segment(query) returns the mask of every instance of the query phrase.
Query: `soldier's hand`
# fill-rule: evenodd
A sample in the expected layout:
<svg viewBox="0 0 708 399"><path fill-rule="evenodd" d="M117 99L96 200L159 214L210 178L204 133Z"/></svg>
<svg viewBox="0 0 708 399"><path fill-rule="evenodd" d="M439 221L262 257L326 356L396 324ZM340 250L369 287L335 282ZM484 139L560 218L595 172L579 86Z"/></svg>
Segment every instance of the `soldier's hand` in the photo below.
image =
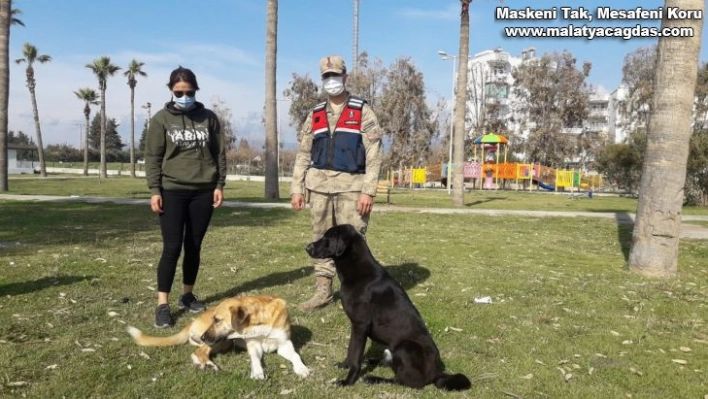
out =
<svg viewBox="0 0 708 399"><path fill-rule="evenodd" d="M364 216L370 213L373 207L373 197L367 194L361 194L358 201L357 206L357 210L360 215Z"/></svg>
<svg viewBox="0 0 708 399"><path fill-rule="evenodd" d="M305 208L305 196L302 194L293 194L291 197L291 203L292 209L296 210L297 211L301 210Z"/></svg>

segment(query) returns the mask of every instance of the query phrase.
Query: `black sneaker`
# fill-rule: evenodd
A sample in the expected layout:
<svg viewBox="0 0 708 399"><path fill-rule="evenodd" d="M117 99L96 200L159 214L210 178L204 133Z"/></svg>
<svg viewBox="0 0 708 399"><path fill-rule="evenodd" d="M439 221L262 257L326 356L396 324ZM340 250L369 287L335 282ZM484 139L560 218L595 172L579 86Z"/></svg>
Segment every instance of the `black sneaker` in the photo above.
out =
<svg viewBox="0 0 708 399"><path fill-rule="evenodd" d="M178 306L181 310L186 308L192 312L200 312L206 309L206 305L202 302L198 300L194 294L190 292L179 297Z"/></svg>
<svg viewBox="0 0 708 399"><path fill-rule="evenodd" d="M170 312L170 308L169 304L163 304L157 306L155 310L155 322L154 326L157 328L166 328L171 327L174 323L173 319Z"/></svg>

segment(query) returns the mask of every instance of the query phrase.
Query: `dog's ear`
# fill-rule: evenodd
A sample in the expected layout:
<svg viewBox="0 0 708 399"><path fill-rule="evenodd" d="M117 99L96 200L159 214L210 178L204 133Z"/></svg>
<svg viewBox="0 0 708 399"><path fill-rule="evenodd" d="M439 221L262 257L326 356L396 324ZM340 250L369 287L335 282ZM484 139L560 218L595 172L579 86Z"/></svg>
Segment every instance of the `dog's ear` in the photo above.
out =
<svg viewBox="0 0 708 399"><path fill-rule="evenodd" d="M340 256L346 251L347 243L346 236L339 234L338 236L334 238L335 244L335 256Z"/></svg>
<svg viewBox="0 0 708 399"><path fill-rule="evenodd" d="M247 323L251 315L247 313L243 306L239 306L235 306L231 308L232 320L232 326L242 325Z"/></svg>

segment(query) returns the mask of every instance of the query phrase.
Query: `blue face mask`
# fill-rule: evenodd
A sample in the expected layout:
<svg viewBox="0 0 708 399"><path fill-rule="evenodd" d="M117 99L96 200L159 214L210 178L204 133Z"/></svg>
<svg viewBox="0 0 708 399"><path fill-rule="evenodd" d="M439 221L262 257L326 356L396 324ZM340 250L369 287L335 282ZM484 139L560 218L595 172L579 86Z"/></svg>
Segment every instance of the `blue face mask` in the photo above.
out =
<svg viewBox="0 0 708 399"><path fill-rule="evenodd" d="M183 97L174 97L174 101L177 106L182 109L187 109L191 107L195 104L196 101L194 96L191 97L186 95L181 96Z"/></svg>

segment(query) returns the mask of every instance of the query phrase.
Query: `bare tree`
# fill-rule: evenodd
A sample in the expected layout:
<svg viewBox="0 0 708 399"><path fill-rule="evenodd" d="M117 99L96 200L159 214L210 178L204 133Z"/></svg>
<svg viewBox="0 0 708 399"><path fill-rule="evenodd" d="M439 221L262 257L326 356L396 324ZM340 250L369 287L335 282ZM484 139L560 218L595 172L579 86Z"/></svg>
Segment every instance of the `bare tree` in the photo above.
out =
<svg viewBox="0 0 708 399"><path fill-rule="evenodd" d="M689 144L692 130L691 125L703 24L703 19L662 20L661 28L691 27L693 31L693 36L681 38L664 36L659 39L655 76L651 106L652 114L648 124L647 147L644 163L631 250L628 263L631 271L647 276L658 277L676 276L677 271L679 238ZM665 0L665 9L672 7L704 11L705 0Z"/></svg>
<svg viewBox="0 0 708 399"><path fill-rule="evenodd" d="M582 124L589 114L589 104L590 88L584 83L591 70L591 64L587 61L578 70L575 57L567 51L562 53L545 54L540 58L523 64L512 72L515 81L513 91L519 101L519 113L522 119L522 125L530 131L523 147L527 160L541 163L550 166L562 166L566 159L573 156L576 145L574 136L562 132L566 128L575 128L582 131Z"/></svg>
<svg viewBox="0 0 708 399"><path fill-rule="evenodd" d="M385 82L387 71L381 59L377 58L369 59L367 52L362 52L358 58L356 67L347 79L347 89L352 94L361 97L367 101L372 107L376 108L381 103L381 93Z"/></svg>
<svg viewBox="0 0 708 399"><path fill-rule="evenodd" d="M653 45L646 47L641 47L626 55L624 61L622 69L623 76L622 83L626 86L627 95L620 110L624 126L631 130L640 129L645 130L651 110L654 87L655 70L657 58L657 46Z"/></svg>
<svg viewBox="0 0 708 399"><path fill-rule="evenodd" d="M460 0L461 4L460 25L459 48L458 60L460 60L457 75L455 112L454 110L455 123L454 124L453 161L455 165L452 182L453 206L464 206L464 146L467 135L465 127L465 119L467 99L467 62L469 54L469 7L472 0ZM465 60L464 64L461 60Z"/></svg>
<svg viewBox="0 0 708 399"><path fill-rule="evenodd" d="M265 72L266 76L265 105L265 128L266 132L265 145L265 198L270 199L279 199L278 166L278 143L277 120L276 77L277 39L278 0L268 0L267 5L266 48L266 55Z"/></svg>
<svg viewBox="0 0 708 399"><path fill-rule="evenodd" d="M318 84L310 78L308 74L300 75L294 72L288 86L283 93L285 97L291 100L291 105L289 111L289 123L291 127L295 128L298 134L298 141L301 141L299 136L302 125L312 110L318 103L326 101L327 97L325 93L320 88Z"/></svg>
<svg viewBox="0 0 708 399"><path fill-rule="evenodd" d="M416 67L409 58L398 58L388 69L385 86L382 91L381 105L377 109L378 119L386 134L391 140L391 150L386 154L388 167L416 166L429 157L433 140L438 134L436 115L432 112L427 104L425 94L425 85L423 75Z"/></svg>
<svg viewBox="0 0 708 399"><path fill-rule="evenodd" d="M696 101L696 105L694 123L694 128L701 130L708 129L708 62L704 62L699 69L698 73L695 93Z"/></svg>

